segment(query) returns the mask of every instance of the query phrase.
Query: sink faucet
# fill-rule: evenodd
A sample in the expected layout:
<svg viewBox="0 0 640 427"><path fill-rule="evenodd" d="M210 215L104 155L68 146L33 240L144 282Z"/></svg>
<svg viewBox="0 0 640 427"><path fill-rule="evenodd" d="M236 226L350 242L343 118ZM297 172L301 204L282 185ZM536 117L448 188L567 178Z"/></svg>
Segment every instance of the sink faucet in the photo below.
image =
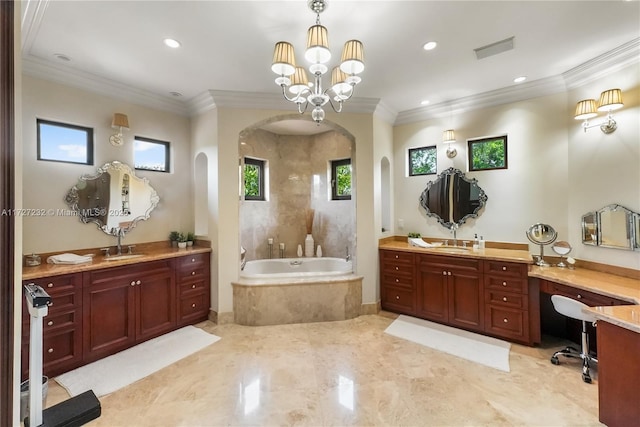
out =
<svg viewBox="0 0 640 427"><path fill-rule="evenodd" d="M121 240L124 236L124 230L121 228L113 230L115 235L116 235L117 239L117 245L116 249L117 249L116 255L122 255L122 251Z"/></svg>
<svg viewBox="0 0 640 427"><path fill-rule="evenodd" d="M457 239L457 230L459 226L457 223L453 223L450 228L453 234L453 246L458 246Z"/></svg>

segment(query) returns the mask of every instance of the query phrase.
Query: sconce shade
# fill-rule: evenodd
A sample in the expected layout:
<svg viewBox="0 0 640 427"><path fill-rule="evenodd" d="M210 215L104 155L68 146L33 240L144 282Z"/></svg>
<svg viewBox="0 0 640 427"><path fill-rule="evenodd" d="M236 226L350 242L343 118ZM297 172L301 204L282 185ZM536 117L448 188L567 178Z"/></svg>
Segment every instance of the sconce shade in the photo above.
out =
<svg viewBox="0 0 640 427"><path fill-rule="evenodd" d="M118 113L114 113L112 123L112 128L121 128L127 130L129 129L129 125L128 118L126 114Z"/></svg>
<svg viewBox="0 0 640 427"><path fill-rule="evenodd" d="M577 103L574 118L577 120L587 120L596 116L597 116L596 108L596 104L594 99L585 99L587 100L582 100Z"/></svg>
<svg viewBox="0 0 640 427"><path fill-rule="evenodd" d="M450 129L452 130L447 130L443 131L443 142L448 143L455 142L455 139L454 130Z"/></svg>
<svg viewBox="0 0 640 427"><path fill-rule="evenodd" d="M273 60L271 68L274 73L283 76L289 76L294 74L296 65L293 45L287 42L283 41L276 43L274 51Z"/></svg>
<svg viewBox="0 0 640 427"><path fill-rule="evenodd" d="M340 68L344 72L351 75L360 74L364 69L364 63L363 44L358 40L350 40L345 43L342 54Z"/></svg>
<svg viewBox="0 0 640 427"><path fill-rule="evenodd" d="M306 72L304 68L297 66L291 80L291 85L289 88L290 91L296 95L301 93L304 91L309 89L309 84Z"/></svg>
<svg viewBox="0 0 640 427"><path fill-rule="evenodd" d="M611 111L616 110L623 107L622 97L620 89L611 89L602 92L598 103L597 111Z"/></svg>
<svg viewBox="0 0 640 427"><path fill-rule="evenodd" d="M318 64L316 63L322 64L327 63L331 58L331 54L328 43L328 32L327 28L319 24L312 26L308 29L307 38L307 49L305 53L305 59L311 63Z"/></svg>

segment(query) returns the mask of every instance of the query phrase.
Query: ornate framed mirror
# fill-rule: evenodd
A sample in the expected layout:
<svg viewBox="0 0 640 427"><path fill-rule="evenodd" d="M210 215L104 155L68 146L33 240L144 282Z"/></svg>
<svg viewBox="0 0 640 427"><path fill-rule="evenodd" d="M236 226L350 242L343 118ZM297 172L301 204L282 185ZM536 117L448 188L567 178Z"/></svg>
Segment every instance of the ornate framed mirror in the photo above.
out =
<svg viewBox="0 0 640 427"><path fill-rule="evenodd" d="M615 204L611 204L600 209L594 212L590 212L582 216L582 243L589 245L594 245L602 247L629 250L640 250L640 214L632 211L620 205Z"/></svg>
<svg viewBox="0 0 640 427"><path fill-rule="evenodd" d="M480 211L485 205L488 198L483 189L477 184L477 180L467 178L463 172L454 168L448 168L439 175L436 180L430 182L420 196L420 205L425 209L427 216L436 218L440 224L447 228L451 228L454 224L461 225L469 218L474 218L478 216Z"/></svg>
<svg viewBox="0 0 640 427"><path fill-rule="evenodd" d="M146 178L137 177L129 166L115 160L98 168L96 174L81 176L76 185L69 190L65 198L65 202L78 216L82 223L94 223L107 234L114 235L131 231L139 221L148 219L152 210L156 207L159 201L159 197Z"/></svg>

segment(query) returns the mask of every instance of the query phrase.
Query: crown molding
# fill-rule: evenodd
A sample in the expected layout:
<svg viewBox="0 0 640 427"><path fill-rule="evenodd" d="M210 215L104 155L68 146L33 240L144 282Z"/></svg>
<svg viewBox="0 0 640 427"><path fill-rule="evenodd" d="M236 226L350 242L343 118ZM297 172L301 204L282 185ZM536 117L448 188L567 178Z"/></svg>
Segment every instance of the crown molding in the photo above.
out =
<svg viewBox="0 0 640 427"><path fill-rule="evenodd" d="M29 55L22 58L22 69L24 74L34 77L81 89L144 106L174 113L183 116L188 116L188 108L185 102L161 96L99 76L70 68L66 66L41 59L34 56Z"/></svg>
<svg viewBox="0 0 640 427"><path fill-rule="evenodd" d="M29 54L30 52L45 14L49 1L50 0L28 0L22 2L22 17L21 21L22 35L22 50L23 54Z"/></svg>
<svg viewBox="0 0 640 427"><path fill-rule="evenodd" d="M541 79L530 82L486 92L428 106L404 111L399 113L394 125L406 124L441 117L447 117L453 114L510 103L516 102L565 91L566 87L561 76L555 76L549 78Z"/></svg>
<svg viewBox="0 0 640 427"><path fill-rule="evenodd" d="M384 121L392 125L396 122L398 116L398 112L390 107L390 106L380 99L374 111L374 116L375 116Z"/></svg>
<svg viewBox="0 0 640 427"><path fill-rule="evenodd" d="M205 91L187 101L187 110L189 116L195 116L216 108L216 104L210 91Z"/></svg>
<svg viewBox="0 0 640 427"><path fill-rule="evenodd" d="M574 89L589 83L633 64L640 62L640 37L628 42L616 48L567 71L562 74L568 89Z"/></svg>

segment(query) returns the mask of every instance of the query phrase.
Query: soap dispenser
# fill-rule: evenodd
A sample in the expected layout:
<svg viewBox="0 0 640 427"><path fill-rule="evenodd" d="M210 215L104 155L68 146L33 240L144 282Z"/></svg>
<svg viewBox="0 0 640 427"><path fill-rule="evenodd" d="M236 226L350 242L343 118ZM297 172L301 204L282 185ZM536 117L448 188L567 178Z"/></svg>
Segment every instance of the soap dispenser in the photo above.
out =
<svg viewBox="0 0 640 427"><path fill-rule="evenodd" d="M485 241L483 237L484 236L481 236L479 242L479 248L480 250L484 250L485 248Z"/></svg>
<svg viewBox="0 0 640 427"><path fill-rule="evenodd" d="M480 246L479 247L479 242L477 234L478 233L474 234L474 238L473 249L474 251L478 250Z"/></svg>

